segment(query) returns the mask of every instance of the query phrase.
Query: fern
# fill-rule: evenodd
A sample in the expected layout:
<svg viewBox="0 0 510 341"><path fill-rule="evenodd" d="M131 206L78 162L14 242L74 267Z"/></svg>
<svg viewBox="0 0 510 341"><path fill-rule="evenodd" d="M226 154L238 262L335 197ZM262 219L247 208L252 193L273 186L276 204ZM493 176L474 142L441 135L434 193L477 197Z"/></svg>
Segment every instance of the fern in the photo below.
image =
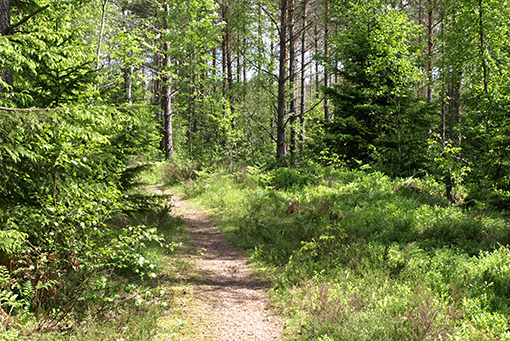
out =
<svg viewBox="0 0 510 341"><path fill-rule="evenodd" d="M35 290L33 284L29 281L25 281L21 286L21 296L24 300L28 302L33 298L35 294Z"/></svg>
<svg viewBox="0 0 510 341"><path fill-rule="evenodd" d="M8 287L10 282L10 276L8 271L6 267L2 265L0 265L0 289L3 289ZM1 299L1 294L0 296L0 301Z"/></svg>

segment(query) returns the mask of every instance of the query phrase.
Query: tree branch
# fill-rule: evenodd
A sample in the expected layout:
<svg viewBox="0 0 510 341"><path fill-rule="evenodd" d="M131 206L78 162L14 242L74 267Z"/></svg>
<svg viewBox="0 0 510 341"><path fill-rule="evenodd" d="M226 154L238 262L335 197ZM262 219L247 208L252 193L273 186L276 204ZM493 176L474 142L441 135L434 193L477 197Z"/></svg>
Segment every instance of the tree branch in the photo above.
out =
<svg viewBox="0 0 510 341"><path fill-rule="evenodd" d="M253 113L248 113L248 118L254 123L264 130L275 143L277 142L277 140L271 132L265 127L256 119L253 117Z"/></svg>
<svg viewBox="0 0 510 341"><path fill-rule="evenodd" d="M14 29L22 25L39 13L48 8L49 8L50 4L45 6L41 7L35 11L21 19L18 23L11 25L3 30L1 34L5 36L10 34Z"/></svg>

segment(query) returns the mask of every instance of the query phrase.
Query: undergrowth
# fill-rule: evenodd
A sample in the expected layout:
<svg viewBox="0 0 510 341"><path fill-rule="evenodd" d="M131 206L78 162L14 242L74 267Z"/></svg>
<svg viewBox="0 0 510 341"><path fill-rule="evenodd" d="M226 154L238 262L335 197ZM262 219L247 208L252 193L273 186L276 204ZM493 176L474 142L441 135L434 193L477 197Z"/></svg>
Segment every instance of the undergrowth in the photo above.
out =
<svg viewBox="0 0 510 341"><path fill-rule="evenodd" d="M183 232L183 221L168 214L168 206L122 217L117 224L142 224L153 227L160 238L156 241L140 242L134 252L127 250L126 266L93 273L89 278L85 279L86 287L80 292L80 296L73 306L73 310L57 321L41 316L35 316L27 307L23 295L9 294L10 286L16 283L12 275L5 266L0 266L0 288L2 295L2 306L8 314L2 315L4 325L0 333L0 340L5 341L12 340L65 341L72 340L79 341L128 340L139 341L153 339L158 332L158 316L172 304L171 293L167 287L166 278L171 275L167 268L168 259L180 245ZM40 326L45 320L47 325ZM128 265L135 262L136 266ZM163 270L164 277L160 277Z"/></svg>
<svg viewBox="0 0 510 341"><path fill-rule="evenodd" d="M234 234L236 243L249 251L253 259L270 270L277 304L290 316L292 328L288 338L308 340L510 340L510 250L508 246L510 235L507 218L497 212L478 211L461 203L454 207L443 197L441 185L428 176L412 179L391 179L381 173L317 167L306 169L265 169L244 167L236 171L224 169L204 169L195 172L197 179L184 181L179 189L185 194L218 211L223 222Z"/></svg>

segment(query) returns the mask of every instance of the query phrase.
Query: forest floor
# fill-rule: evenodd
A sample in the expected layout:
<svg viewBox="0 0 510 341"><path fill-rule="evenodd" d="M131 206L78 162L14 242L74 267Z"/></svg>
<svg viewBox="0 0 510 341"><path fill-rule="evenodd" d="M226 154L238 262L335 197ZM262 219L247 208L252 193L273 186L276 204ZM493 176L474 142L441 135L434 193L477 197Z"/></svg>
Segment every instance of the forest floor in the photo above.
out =
<svg viewBox="0 0 510 341"><path fill-rule="evenodd" d="M282 319L276 315L268 305L269 299L268 293L269 283L255 275L247 262L247 257L233 245L228 244L225 238L205 210L191 207L189 203L178 196L172 195L172 214L183 217L188 228L188 240L183 248L174 255L168 265L172 268L168 273L169 288L172 293L173 299L169 308L158 321L161 331L155 339L159 341L168 340L238 340L242 341L263 340L281 340L284 324Z"/></svg>

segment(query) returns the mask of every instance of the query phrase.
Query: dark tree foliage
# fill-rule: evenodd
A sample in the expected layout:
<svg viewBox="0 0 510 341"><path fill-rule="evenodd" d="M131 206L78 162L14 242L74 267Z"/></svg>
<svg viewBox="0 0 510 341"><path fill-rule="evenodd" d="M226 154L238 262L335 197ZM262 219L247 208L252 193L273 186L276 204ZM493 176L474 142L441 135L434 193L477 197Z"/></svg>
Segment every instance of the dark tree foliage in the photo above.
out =
<svg viewBox="0 0 510 341"><path fill-rule="evenodd" d="M330 64L341 66L335 70L342 81L330 88L325 89L327 97L331 99L333 105L332 118L329 122L325 122L325 143L328 149L351 167L367 164L377 167L393 175L407 174L421 168L425 159L427 132L430 122L423 101L416 97L411 87L415 70L412 60L413 48L409 42L410 28L400 25L396 22L394 26L388 24L390 17L397 15L393 11L377 14L368 6L353 6L348 13L344 30L339 36L333 49L335 54L330 59ZM392 46L386 41L392 39L395 35L408 44L398 47Z"/></svg>

